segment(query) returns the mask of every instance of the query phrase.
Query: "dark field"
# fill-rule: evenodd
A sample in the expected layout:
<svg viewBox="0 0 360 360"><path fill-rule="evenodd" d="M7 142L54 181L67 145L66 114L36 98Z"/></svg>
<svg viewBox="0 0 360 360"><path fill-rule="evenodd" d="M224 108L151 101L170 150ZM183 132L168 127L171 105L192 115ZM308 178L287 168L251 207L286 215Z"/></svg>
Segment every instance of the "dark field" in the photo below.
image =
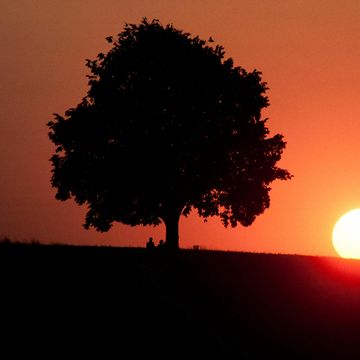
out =
<svg viewBox="0 0 360 360"><path fill-rule="evenodd" d="M149 252L141 249L53 246L2 244L0 250L2 351L8 346L14 358L20 351L29 355L81 359L90 357L98 359L174 358L263 359L360 359L360 262L346 260L316 257L182 250L177 253Z"/></svg>

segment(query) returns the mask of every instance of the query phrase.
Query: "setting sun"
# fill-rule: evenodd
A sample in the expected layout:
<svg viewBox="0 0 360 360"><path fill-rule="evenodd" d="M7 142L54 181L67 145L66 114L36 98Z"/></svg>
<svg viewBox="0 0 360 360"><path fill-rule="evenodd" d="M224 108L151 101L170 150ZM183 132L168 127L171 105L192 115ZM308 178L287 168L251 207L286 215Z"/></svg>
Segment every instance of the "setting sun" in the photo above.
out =
<svg viewBox="0 0 360 360"><path fill-rule="evenodd" d="M340 256L344 258L360 258L360 209L355 209L348 212L341 217L337 222L333 230L332 240L335 249Z"/></svg>

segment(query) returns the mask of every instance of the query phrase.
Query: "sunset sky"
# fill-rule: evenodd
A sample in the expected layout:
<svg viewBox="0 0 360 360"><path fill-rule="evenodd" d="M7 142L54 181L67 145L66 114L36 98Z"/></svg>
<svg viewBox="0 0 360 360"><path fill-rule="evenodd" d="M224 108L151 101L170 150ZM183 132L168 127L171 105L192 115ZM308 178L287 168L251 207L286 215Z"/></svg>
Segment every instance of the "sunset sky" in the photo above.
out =
<svg viewBox="0 0 360 360"><path fill-rule="evenodd" d="M0 4L1 44L0 69L1 73L0 104L0 235L20 240L33 238L45 243L101 244L127 246L143 246L150 235L157 241L166 236L164 227L130 227L118 224L105 234L83 230L85 210L71 201L63 203L55 200L55 190L51 188L49 159L55 150L47 135L47 123L55 112L60 114L79 103L87 90L85 59L94 59L99 52L110 50L104 37L118 34L126 23L138 23L143 17L159 19L163 24L171 23L177 27L207 40L210 36L225 48L227 56L249 71L256 69L263 73L263 80L268 83L270 106L264 114L272 134L282 133L288 143L280 165L295 175L291 181L273 183L270 208L248 228L225 229L217 218L204 222L194 213L180 221L180 247L198 246L211 249L336 256L331 240L332 229L339 216L353 208L360 207L360 8L359 0L264 0L260 1L224 0L85 0L2 0Z"/></svg>

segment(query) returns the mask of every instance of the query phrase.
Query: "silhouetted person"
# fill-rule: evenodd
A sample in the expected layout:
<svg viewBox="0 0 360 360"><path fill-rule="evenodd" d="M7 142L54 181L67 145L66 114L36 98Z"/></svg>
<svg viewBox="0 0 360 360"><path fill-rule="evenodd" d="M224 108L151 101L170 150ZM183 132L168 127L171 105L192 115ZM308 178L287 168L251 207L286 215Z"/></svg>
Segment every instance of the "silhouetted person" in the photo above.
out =
<svg viewBox="0 0 360 360"><path fill-rule="evenodd" d="M150 250L155 248L155 243L154 245L153 239L151 236L146 244L146 249L150 249Z"/></svg>
<svg viewBox="0 0 360 360"><path fill-rule="evenodd" d="M162 249L164 248L164 240L161 239L159 242L158 246L157 247L157 248Z"/></svg>

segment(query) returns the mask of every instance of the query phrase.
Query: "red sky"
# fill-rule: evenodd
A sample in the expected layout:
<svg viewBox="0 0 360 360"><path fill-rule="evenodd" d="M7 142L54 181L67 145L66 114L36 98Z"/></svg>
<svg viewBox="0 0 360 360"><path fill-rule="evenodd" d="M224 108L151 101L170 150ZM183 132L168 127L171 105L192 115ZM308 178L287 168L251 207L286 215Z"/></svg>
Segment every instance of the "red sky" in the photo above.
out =
<svg viewBox="0 0 360 360"><path fill-rule="evenodd" d="M163 24L172 23L176 27L206 39L211 35L239 65L250 71L255 68L263 72L263 79L268 82L270 105L264 116L269 117L268 125L272 133L283 133L288 144L280 165L290 170L296 176L291 181L274 183L271 195L271 207L248 228L224 229L217 218L204 223L194 214L180 222L180 246L189 247L195 244L211 249L323 255L336 255L331 242L331 234L334 223L343 213L360 205L360 120L359 116L360 96L360 2L356 0L339 1L335 0L270 0L266 1L216 0L134 0L130 1L120 0L2 0L0 4L0 44L1 48L0 65L1 78L0 99L0 237L5 235L18 240L35 238L42 242L143 246L150 235L157 241L165 236L163 227L131 227L116 225L106 235L82 229L85 210L70 201L63 203L54 200L55 190L50 187L50 157L55 149L48 139L46 123L52 119L52 112L61 113L80 102L87 89L85 58L95 58L98 52L108 49L105 37L119 33L125 22L136 23L144 17L160 19Z"/></svg>

